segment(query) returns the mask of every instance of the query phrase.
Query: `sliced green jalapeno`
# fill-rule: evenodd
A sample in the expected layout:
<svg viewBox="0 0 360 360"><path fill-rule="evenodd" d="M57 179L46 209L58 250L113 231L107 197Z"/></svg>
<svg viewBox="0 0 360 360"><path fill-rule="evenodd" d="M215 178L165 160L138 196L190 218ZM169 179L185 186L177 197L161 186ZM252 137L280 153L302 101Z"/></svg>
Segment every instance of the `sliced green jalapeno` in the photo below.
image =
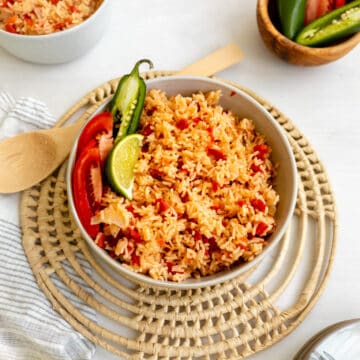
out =
<svg viewBox="0 0 360 360"><path fill-rule="evenodd" d="M360 0L349 3L349 4L332 11L308 24L298 35L295 40L299 44L307 46L318 46L327 45L337 40L352 34L360 30Z"/></svg>
<svg viewBox="0 0 360 360"><path fill-rule="evenodd" d="M154 67L151 61L147 59L142 59L137 62L130 74L125 75L121 78L113 98L110 105L110 109L115 123L120 123L119 129L117 134L116 141L120 140L127 135L136 132L140 119L144 103L146 92L146 86L144 81L139 74L139 66L143 63L149 64L150 69Z"/></svg>
<svg viewBox="0 0 360 360"><path fill-rule="evenodd" d="M277 5L281 26L281 30L284 35L290 39L293 39L301 28L303 27L305 15L306 0L277 0Z"/></svg>

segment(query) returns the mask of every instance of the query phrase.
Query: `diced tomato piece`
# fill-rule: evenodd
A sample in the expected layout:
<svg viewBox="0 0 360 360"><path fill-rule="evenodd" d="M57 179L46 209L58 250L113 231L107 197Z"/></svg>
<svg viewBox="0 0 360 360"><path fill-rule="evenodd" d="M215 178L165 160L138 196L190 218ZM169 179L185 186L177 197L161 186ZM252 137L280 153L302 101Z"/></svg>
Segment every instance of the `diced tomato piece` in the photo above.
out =
<svg viewBox="0 0 360 360"><path fill-rule="evenodd" d="M110 251L109 254L110 257L115 258L116 258L116 256L115 251Z"/></svg>
<svg viewBox="0 0 360 360"><path fill-rule="evenodd" d="M73 181L73 194L75 206L80 220L85 229L94 240L99 230L99 225L91 225L91 218L99 209L99 198L101 201L102 194L99 194L99 189L102 189L100 157L100 155L97 146L82 153L80 157L76 160L72 175Z"/></svg>
<svg viewBox="0 0 360 360"><path fill-rule="evenodd" d="M69 10L73 13L75 12L79 12L78 8L76 6L72 5L68 5Z"/></svg>
<svg viewBox="0 0 360 360"><path fill-rule="evenodd" d="M163 200L165 199L160 198L156 200L156 203L159 204L159 210L160 212L164 212L169 209L170 206Z"/></svg>
<svg viewBox="0 0 360 360"><path fill-rule="evenodd" d="M257 236L261 236L264 235L268 228L268 225L262 222L260 222L257 226L256 230L256 234Z"/></svg>
<svg viewBox="0 0 360 360"><path fill-rule="evenodd" d="M18 33L17 29L15 24L6 24L5 26L5 30L8 32L16 34L17 33Z"/></svg>
<svg viewBox="0 0 360 360"><path fill-rule="evenodd" d="M197 124L203 120L200 118L193 118L192 121Z"/></svg>
<svg viewBox="0 0 360 360"><path fill-rule="evenodd" d="M210 127L207 128L208 133L209 133L212 144L215 140L215 137L213 131L214 133L214 128L210 126Z"/></svg>
<svg viewBox="0 0 360 360"><path fill-rule="evenodd" d="M169 273L174 274L174 272L172 271L173 265L173 263L169 262L166 262L166 265Z"/></svg>
<svg viewBox="0 0 360 360"><path fill-rule="evenodd" d="M150 116L154 115L153 114L157 109L157 107L155 106L151 108L146 111L146 115Z"/></svg>
<svg viewBox="0 0 360 360"><path fill-rule="evenodd" d="M220 186L219 185L216 181L212 180L211 182L212 186L212 190L215 192L219 190Z"/></svg>
<svg viewBox="0 0 360 360"><path fill-rule="evenodd" d="M17 15L13 15L13 16L7 18L3 20L4 24L13 24L17 22L18 18L18 16Z"/></svg>
<svg viewBox="0 0 360 360"><path fill-rule="evenodd" d="M153 131L150 124L146 124L142 130L141 129L141 134L145 136L149 136L152 132L153 134Z"/></svg>
<svg viewBox="0 0 360 360"><path fill-rule="evenodd" d="M266 154L269 153L270 149L269 148L266 144L262 143L260 144L255 145L254 150L254 151L258 152L262 154Z"/></svg>
<svg viewBox="0 0 360 360"><path fill-rule="evenodd" d="M248 249L248 245L240 243L238 246L239 248L243 250L247 250Z"/></svg>
<svg viewBox="0 0 360 360"><path fill-rule="evenodd" d="M209 252L210 254L214 252L219 250L220 249L218 245L217 244L216 239L213 237L209 238L203 237L203 242L209 244Z"/></svg>
<svg viewBox="0 0 360 360"><path fill-rule="evenodd" d="M130 204L126 206L126 208L129 212L133 213L134 212L134 208L133 205Z"/></svg>
<svg viewBox="0 0 360 360"><path fill-rule="evenodd" d="M254 209L256 209L262 212L264 212L266 208L266 204L260 199L258 199L254 198L256 199L251 199L250 202Z"/></svg>
<svg viewBox="0 0 360 360"><path fill-rule="evenodd" d="M253 165L252 163L250 169L251 167L251 169L254 173L261 172L261 170L260 166L253 163Z"/></svg>
<svg viewBox="0 0 360 360"><path fill-rule="evenodd" d="M132 264L138 266L140 266L140 257L137 255L136 255L135 251L134 251L131 257Z"/></svg>
<svg viewBox="0 0 360 360"><path fill-rule="evenodd" d="M157 239L157 242L160 247L165 247L166 244L164 240L162 239Z"/></svg>
<svg viewBox="0 0 360 360"><path fill-rule="evenodd" d="M51 3L55 5L61 0L51 0Z"/></svg>
<svg viewBox="0 0 360 360"><path fill-rule="evenodd" d="M182 167L180 170L180 172L185 173L183 174L189 175L190 173L188 169Z"/></svg>
<svg viewBox="0 0 360 360"><path fill-rule="evenodd" d="M237 205L241 206L240 207L244 206L246 202L244 201L246 200L241 199L237 201Z"/></svg>
<svg viewBox="0 0 360 360"><path fill-rule="evenodd" d="M181 119L176 123L176 127L181 130L184 130L188 128L189 126L189 122L185 119Z"/></svg>
<svg viewBox="0 0 360 360"><path fill-rule="evenodd" d="M149 171L151 176L156 179L161 181L162 179L165 175L165 173L157 169L150 169Z"/></svg>
<svg viewBox="0 0 360 360"><path fill-rule="evenodd" d="M214 148L208 148L207 151L207 155L214 158L216 161L221 160L225 160L227 159L226 155L221 152L222 151Z"/></svg>
<svg viewBox="0 0 360 360"><path fill-rule="evenodd" d="M78 141L77 150L77 156L79 156L88 143L95 139L98 142L101 136L105 134L108 138L112 138L113 128L113 120L112 116L110 112L105 112L97 115L90 120L83 129Z"/></svg>
<svg viewBox="0 0 360 360"><path fill-rule="evenodd" d="M202 240L202 236L198 230L195 230L194 233L194 238L197 242L198 241Z"/></svg>
<svg viewBox="0 0 360 360"><path fill-rule="evenodd" d="M16 0L3 0L3 7L8 8L10 4L11 5L14 4Z"/></svg>
<svg viewBox="0 0 360 360"><path fill-rule="evenodd" d="M101 249L105 248L105 235L101 232L99 232L96 236L95 243L96 243L98 247L103 248Z"/></svg>
<svg viewBox="0 0 360 360"><path fill-rule="evenodd" d="M32 27L34 24L34 22L30 15L26 14L24 15L24 19L28 27Z"/></svg>
<svg viewBox="0 0 360 360"><path fill-rule="evenodd" d="M130 229L129 233L131 238L137 242L141 242L142 240L141 236L137 229L135 228L131 229Z"/></svg>
<svg viewBox="0 0 360 360"><path fill-rule="evenodd" d="M210 205L210 209L214 210L218 210L222 208L221 204L220 203L215 203L217 204L213 204L211 207Z"/></svg>

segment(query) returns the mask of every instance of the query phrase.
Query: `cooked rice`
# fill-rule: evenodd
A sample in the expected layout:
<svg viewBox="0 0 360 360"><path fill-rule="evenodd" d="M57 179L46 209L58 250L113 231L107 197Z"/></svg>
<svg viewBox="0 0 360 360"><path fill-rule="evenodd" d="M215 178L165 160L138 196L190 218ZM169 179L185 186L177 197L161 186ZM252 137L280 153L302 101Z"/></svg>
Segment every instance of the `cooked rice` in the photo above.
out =
<svg viewBox="0 0 360 360"><path fill-rule="evenodd" d="M213 91L206 94L198 93L189 97L177 96L168 98L164 92L152 89L146 96L141 125L144 141L142 151L136 167L132 202L108 189L103 198L103 210L93 218L93 223L100 223L106 239L97 237L96 243L107 250L110 255L134 271L148 275L155 279L175 281L181 281L187 278L210 275L229 268L233 265L249 261L262 252L267 243L267 239L276 227L274 216L279 197L272 187L274 167L269 158L271 149L266 145L264 136L256 132L253 121L246 119L237 119L236 115L218 105L220 92Z"/></svg>
<svg viewBox="0 0 360 360"><path fill-rule="evenodd" d="M70 28L79 24L88 18L95 12L102 2L102 0L0 0L0 30L4 30L13 33L27 35L44 35L64 30Z"/></svg>

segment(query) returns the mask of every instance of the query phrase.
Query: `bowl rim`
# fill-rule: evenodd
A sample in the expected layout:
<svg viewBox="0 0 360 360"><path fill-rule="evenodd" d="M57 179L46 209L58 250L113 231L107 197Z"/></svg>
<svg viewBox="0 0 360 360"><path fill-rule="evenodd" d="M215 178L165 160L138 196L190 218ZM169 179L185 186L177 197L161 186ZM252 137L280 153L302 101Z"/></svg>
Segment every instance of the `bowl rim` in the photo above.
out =
<svg viewBox="0 0 360 360"><path fill-rule="evenodd" d="M321 55L322 53L327 54L332 51L333 52L340 52L348 50L348 46L353 43L355 47L355 45L360 42L360 32L357 32L347 37L342 41L329 46L319 47L313 47L302 45L298 43L287 37L278 30L274 24L269 14L268 7L270 2L276 0L258 0L257 5L257 15L265 21L269 26L266 27L267 31L274 37L278 37L277 41L288 42L290 43L292 47L304 53L308 52L309 53Z"/></svg>
<svg viewBox="0 0 360 360"><path fill-rule="evenodd" d="M4 30L0 29L0 34L4 34L4 36L9 36L9 38L18 39L28 39L38 41L45 39L51 39L61 37L71 33L80 31L81 28L94 21L94 18L100 16L103 11L105 7L109 2L111 0L102 0L102 1L98 8L86 19L80 23L70 28L63 30L47 34L33 35L17 34L8 32Z"/></svg>
<svg viewBox="0 0 360 360"><path fill-rule="evenodd" d="M135 272L130 269L123 266L118 262L113 259L102 249L97 246L92 238L87 233L82 225L77 213L73 200L71 176L75 160L78 139L88 121L94 117L108 102L101 105L89 118L80 130L72 148L67 165L66 178L67 191L69 206L74 219L83 237L92 250L109 266L117 269L119 274L139 284L145 283L154 287L159 288L182 290L202 288L215 285L232 279L239 275L244 273L257 264L276 247L280 240L283 236L290 222L293 215L296 203L297 193L297 174L295 158L285 132L272 116L253 98L241 89L217 79L209 78L200 76L178 75L172 75L146 80L146 85L169 80L176 82L178 80L201 81L205 81L211 84L225 87L231 91L234 91L258 108L274 127L282 140L287 152L289 163L287 168L292 176L292 180L291 185L292 189L289 210L281 227L276 229L276 236L272 239L271 243L266 246L262 253L249 262L235 268L200 278L195 282L176 282L157 280L150 277L150 276Z"/></svg>

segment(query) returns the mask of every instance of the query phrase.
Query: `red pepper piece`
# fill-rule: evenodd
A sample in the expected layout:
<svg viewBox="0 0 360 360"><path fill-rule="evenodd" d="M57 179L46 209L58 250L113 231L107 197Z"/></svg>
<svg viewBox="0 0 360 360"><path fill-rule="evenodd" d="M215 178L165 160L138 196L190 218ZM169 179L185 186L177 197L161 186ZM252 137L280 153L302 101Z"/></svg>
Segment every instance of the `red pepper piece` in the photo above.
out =
<svg viewBox="0 0 360 360"><path fill-rule="evenodd" d="M193 118L192 121L197 124L203 120L200 118Z"/></svg>

